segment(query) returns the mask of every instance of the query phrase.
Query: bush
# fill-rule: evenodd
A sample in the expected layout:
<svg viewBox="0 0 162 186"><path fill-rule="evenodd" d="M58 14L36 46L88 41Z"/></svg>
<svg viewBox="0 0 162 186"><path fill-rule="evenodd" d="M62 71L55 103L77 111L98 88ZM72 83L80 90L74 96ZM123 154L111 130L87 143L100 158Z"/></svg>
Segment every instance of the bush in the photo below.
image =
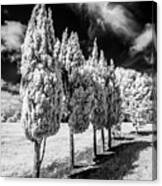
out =
<svg viewBox="0 0 162 186"><path fill-rule="evenodd" d="M117 68L115 72L117 77L118 82L120 86L121 95L122 101L122 109L123 119L128 118L136 125L141 124L145 124L149 122L153 122L151 121L152 115L150 118L150 114L151 116L153 112L153 100L152 96L153 88L153 80L152 76L151 76L146 73L137 72L137 71L131 69Z"/></svg>

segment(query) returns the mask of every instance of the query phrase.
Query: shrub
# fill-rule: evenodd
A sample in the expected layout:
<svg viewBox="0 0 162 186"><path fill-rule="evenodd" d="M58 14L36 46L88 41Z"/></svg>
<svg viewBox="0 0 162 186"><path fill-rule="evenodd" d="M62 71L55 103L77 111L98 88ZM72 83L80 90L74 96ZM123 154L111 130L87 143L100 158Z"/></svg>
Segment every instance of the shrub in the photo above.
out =
<svg viewBox="0 0 162 186"><path fill-rule="evenodd" d="M122 111L123 117L124 119L126 114L129 118L135 125L144 124L145 124L152 121L151 120L150 114L153 113L153 99L152 95L153 91L153 81L152 76L151 76L146 73L137 72L137 71L131 69L117 68L115 73L116 73L118 81L120 85L120 89L122 98Z"/></svg>

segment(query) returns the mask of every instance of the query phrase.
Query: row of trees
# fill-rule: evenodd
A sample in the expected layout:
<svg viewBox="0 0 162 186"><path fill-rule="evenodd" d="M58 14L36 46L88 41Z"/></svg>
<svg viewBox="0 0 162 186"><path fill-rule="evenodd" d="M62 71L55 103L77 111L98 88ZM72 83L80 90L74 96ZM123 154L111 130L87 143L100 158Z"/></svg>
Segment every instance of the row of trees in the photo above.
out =
<svg viewBox="0 0 162 186"><path fill-rule="evenodd" d="M125 101L121 95L121 91L123 94L123 89L119 85L121 79L118 74L122 74L115 69L113 61L111 60L108 66L103 51L98 49L96 40L95 38L92 52L86 61L80 47L79 40L77 33L73 32L69 34L67 28L62 35L62 41L55 37L52 18L52 14L50 9L46 10L45 5L36 5L33 10L28 26L24 43L22 47L21 76L22 75L20 92L23 100L22 113L22 120L27 138L34 143L34 166L33 177L39 177L41 164L44 155L47 137L55 134L58 132L63 110L65 111L68 122L70 134L70 163L72 168L74 165L74 134L81 133L87 129L90 123L93 125L94 137L94 155L97 155L96 130L101 130L103 145L103 150L105 146L104 133L104 128L107 128L109 140L108 147L111 148L111 129L113 125L120 123L122 114L122 106ZM136 92L139 93L140 89Z"/></svg>

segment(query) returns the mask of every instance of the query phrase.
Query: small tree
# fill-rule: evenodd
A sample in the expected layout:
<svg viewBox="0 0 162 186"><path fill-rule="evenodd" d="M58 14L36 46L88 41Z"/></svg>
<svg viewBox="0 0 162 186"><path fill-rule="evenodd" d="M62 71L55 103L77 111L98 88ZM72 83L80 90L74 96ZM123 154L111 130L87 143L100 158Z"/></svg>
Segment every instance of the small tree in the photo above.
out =
<svg viewBox="0 0 162 186"><path fill-rule="evenodd" d="M54 57L54 48L56 41L54 37L54 33L53 24L51 16L51 10L46 11L45 5L36 5L33 10L28 26L24 43L22 47L22 51L21 72L22 75L20 92L23 100L22 113L22 122L24 127L25 133L27 138L34 143L34 162L33 177L40 177L40 168L43 158L45 151L46 137L56 134L59 129L61 117L62 97L62 84L60 72L57 61ZM41 154L41 144L44 139L44 147Z"/></svg>
<svg viewBox="0 0 162 186"><path fill-rule="evenodd" d="M81 133L85 131L88 128L90 120L91 105L93 94L93 88L91 82L91 77L86 69L82 69L78 71L75 71L74 73L72 78L71 76L70 85L71 89L72 89L71 93L71 97L67 99L69 99L68 103L68 107L70 112L69 115L69 119L68 121L70 129L71 147L71 165L73 168L74 162L74 149L73 134Z"/></svg>
<svg viewBox="0 0 162 186"><path fill-rule="evenodd" d="M97 142L96 135L96 130L101 130L101 133L103 145L103 151L104 149L104 138L103 129L106 121L104 120L106 119L105 116L106 113L105 108L105 99L104 88L97 82L93 82L93 97L91 117L91 123L93 124L94 140L94 156L98 155L97 154L97 147L96 140Z"/></svg>
<svg viewBox="0 0 162 186"><path fill-rule="evenodd" d="M121 108L121 103L120 92L115 73L115 69L114 64L112 60L110 62L110 66L108 66L102 50L100 51L100 55L99 57L97 43L95 38L92 53L89 59L88 63L94 70L93 76L94 86L94 102L91 116L91 120L94 128L94 153L96 156L96 129L101 129L101 133L103 144L103 151L104 149L105 144L104 135L104 127L108 129L108 147L111 148L111 129L113 125L115 125L120 122Z"/></svg>
<svg viewBox="0 0 162 186"><path fill-rule="evenodd" d="M120 121L121 115L121 98L119 86L117 81L115 73L115 69L113 61L111 59L110 64L105 83L106 91L106 118L107 116L106 122L106 126L105 126L108 130L108 148L111 149L112 138L111 137L111 129L113 125L117 125Z"/></svg>
<svg viewBox="0 0 162 186"><path fill-rule="evenodd" d="M105 149L105 142L104 129L107 123L107 107L106 96L109 92L109 85L108 87L107 83L109 80L109 69L107 64L107 60L105 58L103 50L101 50L100 53L99 61L99 65L98 69L100 73L100 77L102 77L102 79L100 81L101 85L104 87L103 102L103 106L102 106L104 110L104 122L100 125L102 126L101 130L101 134L103 147L103 152Z"/></svg>
<svg viewBox="0 0 162 186"><path fill-rule="evenodd" d="M92 53L91 54L87 62L87 64L92 70L93 86L94 91L96 87L96 91L97 90L96 86L98 86L100 90L100 87L98 81L97 83L98 75L98 68L97 70L98 64L98 52L97 39L95 38L93 45ZM97 152L97 137L96 133L97 131L96 126L97 122L94 123L95 119L95 113L97 105L97 102L95 98L97 98L97 92L94 96L94 98L92 104L91 122L93 125L93 146L94 158L96 158Z"/></svg>
<svg viewBox="0 0 162 186"><path fill-rule="evenodd" d="M105 144L104 135L104 131L103 129L105 125L106 121L106 114L105 103L106 99L105 94L105 76L107 72L107 68L106 61L104 57L103 51L100 52L100 57L99 59L98 51L97 42L95 38L94 43L92 53L88 61L89 67L90 65L93 70L92 76L93 82L93 90L94 94L93 101L91 116L91 121L93 125L93 130L94 152L94 156L98 155L97 154L97 141L96 130L100 129L101 131L102 140L103 146L103 151L104 149Z"/></svg>

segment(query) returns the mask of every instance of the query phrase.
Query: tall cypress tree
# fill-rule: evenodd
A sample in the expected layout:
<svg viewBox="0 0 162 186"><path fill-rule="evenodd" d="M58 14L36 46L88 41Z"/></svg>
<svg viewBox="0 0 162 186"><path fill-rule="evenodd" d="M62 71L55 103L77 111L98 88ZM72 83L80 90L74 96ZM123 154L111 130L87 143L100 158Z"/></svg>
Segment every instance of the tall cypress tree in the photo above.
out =
<svg viewBox="0 0 162 186"><path fill-rule="evenodd" d="M99 91L100 90L99 85L100 84L96 83L96 81L98 78L98 68L97 70L98 64L98 50L97 41L96 37L93 43L93 46L92 51L87 62L87 63L89 67L92 71L93 83L93 87L94 91L96 86L97 84L98 86L98 88L96 88L97 91L99 87ZM96 114L95 116L96 101L95 99L96 95L95 97L96 93L93 98L92 105L91 121L93 125L93 147L94 159L96 158L97 152L97 137L96 133L97 131L96 126L97 122L96 121L94 125L95 118Z"/></svg>
<svg viewBox="0 0 162 186"><path fill-rule="evenodd" d="M94 158L97 154L97 139L96 130L101 130L101 133L103 145L103 151L104 149L105 144L104 139L104 131L103 129L105 125L106 121L106 114L105 103L106 99L105 94L105 76L107 72L107 68L106 61L104 57L103 51L100 52L100 56L99 54L97 45L97 41L95 38L91 55L88 60L89 69L90 68L92 68L93 74L92 72L93 80L93 91L94 93L92 110L91 115L91 121L93 125L93 136Z"/></svg>
<svg viewBox="0 0 162 186"><path fill-rule="evenodd" d="M108 68L108 76L106 82L106 89L107 87L106 96L106 118L107 116L106 126L105 126L108 130L108 147L110 150L112 145L111 130L112 126L117 124L120 122L121 114L121 96L120 91L115 72L115 68L113 60L110 60L110 65Z"/></svg>
<svg viewBox="0 0 162 186"><path fill-rule="evenodd" d="M20 90L23 102L22 111L22 122L24 127L25 133L27 138L34 143L34 162L33 177L40 177L40 168L43 158L45 150L46 138L57 133L60 125L61 116L62 98L62 85L60 71L58 67L58 61L54 57L54 47L56 43L56 39L55 39L51 12L50 8L47 13L45 5L36 5L33 10L28 26L25 39L22 48L21 75L22 74L21 84L21 88ZM44 148L41 156L41 144L44 139Z"/></svg>
<svg viewBox="0 0 162 186"><path fill-rule="evenodd" d="M72 168L74 165L74 133L79 133L83 132L88 128L89 124L89 119L91 107L91 99L92 95L91 80L90 81L91 76L89 76L87 69L84 68L85 60L80 47L79 40L77 33L73 32L72 31L68 39L68 37L67 30L64 31L62 38L61 48L60 55L60 59L63 65L62 66L64 76L66 73L66 77L64 80L64 85L66 100L66 104L68 112L68 121L70 132L70 164Z"/></svg>

